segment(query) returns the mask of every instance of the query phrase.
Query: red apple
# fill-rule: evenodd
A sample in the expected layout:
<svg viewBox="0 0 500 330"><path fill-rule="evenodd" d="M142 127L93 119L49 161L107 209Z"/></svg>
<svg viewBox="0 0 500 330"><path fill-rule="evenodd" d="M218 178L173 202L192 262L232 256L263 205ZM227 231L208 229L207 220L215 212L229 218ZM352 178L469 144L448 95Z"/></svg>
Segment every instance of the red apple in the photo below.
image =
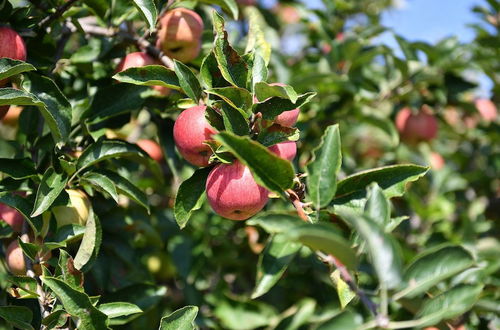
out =
<svg viewBox="0 0 500 330"><path fill-rule="evenodd" d="M195 106L182 111L175 122L173 130L174 140L177 147L181 155L189 162L194 165L202 167L207 166L212 152L209 146L203 143L212 139L212 135L216 134L217 131L209 124L205 117L206 106Z"/></svg>
<svg viewBox="0 0 500 330"><path fill-rule="evenodd" d="M9 268L11 272L15 275L26 275L26 266L23 252L18 243L16 239L8 245L6 252L6 261Z"/></svg>
<svg viewBox="0 0 500 330"><path fill-rule="evenodd" d="M23 109L23 107L15 105L11 105L10 108L7 104L7 110L5 115L4 116L2 121L4 125L16 126L18 122L19 118L20 115ZM0 107L0 119L1 117L1 108L3 107Z"/></svg>
<svg viewBox="0 0 500 330"><path fill-rule="evenodd" d="M297 149L296 142L292 141L283 141L285 142L278 143L268 148L269 150L277 155L281 158L291 161L295 158L297 151Z"/></svg>
<svg viewBox="0 0 500 330"><path fill-rule="evenodd" d="M493 121L497 118L498 114L497 108L493 102L491 100L487 99L478 99L475 101L475 105L484 121L489 122Z"/></svg>
<svg viewBox="0 0 500 330"><path fill-rule="evenodd" d="M202 19L197 13L189 9L183 8L176 8L167 12L161 17L159 22L160 26L158 32L158 37L156 45L159 48L168 56L183 62L189 62L198 57L201 49L201 37L203 32L204 26Z"/></svg>
<svg viewBox="0 0 500 330"><path fill-rule="evenodd" d="M444 159L439 153L435 152L431 152L429 156L429 162L431 166L432 169L437 170L441 169L443 168L445 164L445 160Z"/></svg>
<svg viewBox="0 0 500 330"><path fill-rule="evenodd" d="M290 5L278 4L276 8L277 8L277 13L280 19L286 24L295 24L299 22L300 20L300 15L298 11L294 6Z"/></svg>
<svg viewBox="0 0 500 330"><path fill-rule="evenodd" d="M242 164L238 160L231 164L220 164L214 167L207 178L206 187L207 196L209 203L214 211L223 217L233 220L244 220L249 218L259 212L264 207L268 200L268 190L258 185L255 181L248 167Z"/></svg>
<svg viewBox="0 0 500 330"><path fill-rule="evenodd" d="M23 225L24 221L24 217L15 209L8 206L4 204L0 203L0 219L1 219L11 226L13 231L16 232L21 232L22 230Z"/></svg>
<svg viewBox="0 0 500 330"><path fill-rule="evenodd" d="M282 112L281 114L275 117L274 122L274 123L287 127L293 127L297 121L300 111L301 110L297 108L292 110ZM270 86L282 86L280 87L286 86L285 84L281 83L271 83ZM264 126L269 126L272 124L266 120L264 123ZM258 102L258 101L254 96L254 103Z"/></svg>
<svg viewBox="0 0 500 330"><path fill-rule="evenodd" d="M158 162L161 162L163 159L163 153L161 148L159 144L152 140L148 139L141 139L136 142L137 145L142 149L153 159Z"/></svg>
<svg viewBox="0 0 500 330"><path fill-rule="evenodd" d="M408 142L413 143L423 141L429 141L433 139L437 136L438 128L438 123L435 117L427 107L423 107L417 114L412 113L411 109L406 107L400 110L400 111L396 116L396 126L402 139Z"/></svg>
<svg viewBox="0 0 500 330"><path fill-rule="evenodd" d="M26 61L26 47L24 42L21 36L14 30L8 27L4 26L0 26L0 58L10 58L16 60ZM0 81L0 87L4 85L8 82L8 78Z"/></svg>
<svg viewBox="0 0 500 330"><path fill-rule="evenodd" d="M142 52L134 52L126 55L120 62L116 68L115 72L117 73L125 70L132 67L140 67L150 65L162 65L146 53ZM162 86L153 86L152 88L158 91L161 95L166 96L170 93L170 89L166 87Z"/></svg>

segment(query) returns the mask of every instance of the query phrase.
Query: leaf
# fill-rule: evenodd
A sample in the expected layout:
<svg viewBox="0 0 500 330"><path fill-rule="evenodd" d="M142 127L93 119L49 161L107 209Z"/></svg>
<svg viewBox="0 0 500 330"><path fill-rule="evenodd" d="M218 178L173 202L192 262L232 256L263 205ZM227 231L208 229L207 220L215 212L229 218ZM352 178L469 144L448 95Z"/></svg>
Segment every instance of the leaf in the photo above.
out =
<svg viewBox="0 0 500 330"><path fill-rule="evenodd" d="M64 325L67 321L68 316L65 310L60 309L53 312L47 316L42 320L42 324L46 326L49 329L60 328L64 326Z"/></svg>
<svg viewBox="0 0 500 330"><path fill-rule="evenodd" d="M84 174L80 179L80 182L84 183L85 182L91 185L97 189L106 192L118 203L118 195L115 184L110 178L105 175L101 173L89 171Z"/></svg>
<svg viewBox="0 0 500 330"><path fill-rule="evenodd" d="M185 306L162 318L159 329L162 330L192 330L196 328L194 322L196 318L198 311L198 306Z"/></svg>
<svg viewBox="0 0 500 330"><path fill-rule="evenodd" d="M69 178L64 174L60 173L56 173L53 167L49 167L44 174L40 183L37 190L36 198L34 206L30 216L35 217L40 215L44 212L48 210L65 187Z"/></svg>
<svg viewBox="0 0 500 330"><path fill-rule="evenodd" d="M24 72L31 71L35 71L36 69L34 66L28 63L21 61L8 58L0 58L0 81L10 77Z"/></svg>
<svg viewBox="0 0 500 330"><path fill-rule="evenodd" d="M264 60L265 65L269 64L272 48L270 44L266 41L265 36L264 29L268 28L265 19L257 8L253 6L247 6L245 9L245 15L248 19L249 29L247 43L245 52L249 52L253 50Z"/></svg>
<svg viewBox="0 0 500 330"><path fill-rule="evenodd" d="M304 223L301 219L296 216L282 213L260 213L252 218L246 221L246 224L252 226L258 226L264 229L267 233L272 234L284 233L292 228L303 225Z"/></svg>
<svg viewBox="0 0 500 330"><path fill-rule="evenodd" d="M240 137L227 132L222 132L214 136L214 139L218 141L225 146L244 164L249 167L257 183L276 193L281 194L283 191L292 187L295 174L291 163L271 153L268 149L256 142L251 140L247 137Z"/></svg>
<svg viewBox="0 0 500 330"><path fill-rule="evenodd" d="M162 65L146 65L148 66L136 67L132 67L117 73L112 78L124 83L132 84L142 86L161 86L180 91L181 87L177 74L172 70Z"/></svg>
<svg viewBox="0 0 500 330"><path fill-rule="evenodd" d="M250 74L251 78L248 82L248 86L249 90L253 91L255 83L261 82L267 80L268 74L268 69L265 60L258 53L252 52L245 55L244 57L247 63L251 68Z"/></svg>
<svg viewBox="0 0 500 330"><path fill-rule="evenodd" d="M394 295L395 300L399 299L403 297L413 298L421 294L442 281L459 273L472 266L474 261L470 253L460 246L440 246L426 251L417 256L407 268L404 273L403 280L406 287Z"/></svg>
<svg viewBox="0 0 500 330"><path fill-rule="evenodd" d="M212 51L203 59L200 70L200 75L201 81L206 89L231 86L223 77L218 65L214 52Z"/></svg>
<svg viewBox="0 0 500 330"><path fill-rule="evenodd" d="M69 285L74 289L79 291L83 291L83 275L80 271L75 268L74 264L74 260L64 249L59 249L58 270L60 270L62 277L65 283Z"/></svg>
<svg viewBox="0 0 500 330"><path fill-rule="evenodd" d="M267 128L262 129L259 134L256 140L265 146L269 147L278 143L286 141L296 141L300 138L300 133L298 129L293 127L288 127L282 126L278 124L274 124Z"/></svg>
<svg viewBox="0 0 500 330"><path fill-rule="evenodd" d="M22 241L20 237L19 238L18 236L17 241L23 252L31 261L35 261L36 255L40 250L41 248L40 246L30 243L26 242L26 243Z"/></svg>
<svg viewBox="0 0 500 330"><path fill-rule="evenodd" d="M254 91L256 98L260 101L264 101L272 97L277 97L289 100L293 103L297 102L298 96L292 86L286 85L271 85L265 82L260 82L255 84Z"/></svg>
<svg viewBox="0 0 500 330"><path fill-rule="evenodd" d="M174 213L177 223L182 230L185 227L193 211L199 209L204 200L203 196L204 196L206 180L212 168L210 167L197 169L190 178L184 181L180 186L176 196L174 208Z"/></svg>
<svg viewBox="0 0 500 330"><path fill-rule="evenodd" d="M342 160L340 136L338 124L327 127L322 137L318 147L313 150L313 160L307 166L307 186L310 197L317 211L322 207L326 206L334 197L337 186L337 176L340 169Z"/></svg>
<svg viewBox="0 0 500 330"><path fill-rule="evenodd" d="M420 328L437 324L443 320L451 319L464 313L471 309L478 299L483 289L483 284L461 284L431 299L424 301L423 305L416 315L416 317L421 321L418 325Z"/></svg>
<svg viewBox="0 0 500 330"><path fill-rule="evenodd" d="M95 95L89 108L82 117L86 118L90 123L96 123L107 119L116 116L140 109L145 101L140 95L147 89L145 87L123 84L115 84L103 88L99 88Z"/></svg>
<svg viewBox="0 0 500 330"><path fill-rule="evenodd" d="M43 227L43 220L41 216L34 217L30 217L34 202L31 198L31 196L26 197L22 197L16 194L0 193L0 202L15 209L21 213L28 222L32 228L35 233L39 234Z"/></svg>
<svg viewBox="0 0 500 330"><path fill-rule="evenodd" d="M0 306L0 317L17 328L22 329L28 329L32 330L34 329L31 324L32 319L33 315L32 311L26 307L18 306Z"/></svg>
<svg viewBox="0 0 500 330"><path fill-rule="evenodd" d="M136 305L128 302L113 302L111 303L100 304L98 307L99 311L100 311L107 315L110 319L144 312ZM112 320L111 323L112 325Z"/></svg>
<svg viewBox="0 0 500 330"><path fill-rule="evenodd" d="M357 173L342 180L337 183L337 187L336 196L334 200L334 204L340 204L351 203L364 204L363 202L366 198L366 187L373 182L376 182L383 191L386 198L398 197L404 194L406 184L417 180L421 177L426 174L429 168L417 165L409 164L403 165L395 165L377 168Z"/></svg>
<svg viewBox="0 0 500 330"><path fill-rule="evenodd" d="M390 205L389 201L385 196L381 188L375 183L370 185L368 194L369 196L365 206L365 213L382 228L384 228L389 224L390 220Z"/></svg>
<svg viewBox="0 0 500 330"><path fill-rule="evenodd" d="M93 261L97 256L100 248L102 237L102 232L100 223L98 217L94 213L92 208L90 208L89 216L86 223L85 230L83 237L76 255L74 259L74 267L78 270L85 271L92 260Z"/></svg>
<svg viewBox="0 0 500 330"><path fill-rule="evenodd" d="M335 209L335 213L353 227L367 245L367 249L380 282L385 284L387 288L391 289L399 285L401 281L401 272L402 264L400 248L394 238L385 233L382 227L378 225L371 219L365 215L361 215L347 209Z"/></svg>
<svg viewBox="0 0 500 330"><path fill-rule="evenodd" d="M279 280L302 245L290 241L286 235L278 234L273 236L267 244L263 252L260 254L257 269L256 284L251 296L253 300L267 293Z"/></svg>
<svg viewBox="0 0 500 330"><path fill-rule="evenodd" d="M340 275L340 271L337 269L331 273L330 277L332 281L335 285L341 307L343 310L356 296L356 294L351 290L346 282L342 279Z"/></svg>
<svg viewBox="0 0 500 330"><path fill-rule="evenodd" d="M183 92L197 104L202 96L202 92L200 84L197 78L190 68L182 63L174 59L174 67L175 73L179 79L179 83L181 87Z"/></svg>
<svg viewBox="0 0 500 330"><path fill-rule="evenodd" d="M229 106L226 104L222 104L220 111L221 112L225 130L229 132L240 136L244 136L248 135L250 131L249 124L247 118L234 108Z"/></svg>
<svg viewBox="0 0 500 330"><path fill-rule="evenodd" d="M243 117L247 120L251 112L249 111L252 106L253 102L252 95L245 88L232 87L213 88L205 91L206 93L218 96L219 97L232 107L239 111Z"/></svg>
<svg viewBox="0 0 500 330"><path fill-rule="evenodd" d="M236 87L246 88L247 79L249 74L248 65L236 51L232 48L227 39L227 33L224 29L224 19L215 11L213 11L213 20L214 32L217 34L214 42L214 52L218 67L224 79Z"/></svg>
<svg viewBox="0 0 500 330"><path fill-rule="evenodd" d="M14 179L19 180L37 176L37 171L36 173L35 165L32 160L28 158L16 159L0 158L0 172L4 173L8 175Z"/></svg>
<svg viewBox="0 0 500 330"><path fill-rule="evenodd" d="M154 29L156 24L157 18L157 11L154 0L133 0L134 5L135 5L148 24L149 28L150 29Z"/></svg>
<svg viewBox="0 0 500 330"><path fill-rule="evenodd" d="M78 291L72 288L67 284L61 280L53 277L45 276L39 277L44 284L54 293L65 309L69 314L80 319L79 329L108 329L107 322L107 316L95 307L94 307L89 298L85 293Z"/></svg>
<svg viewBox="0 0 500 330"><path fill-rule="evenodd" d="M228 14L230 14L234 20L238 20L239 14L238 6L235 0L199 0L199 2L205 3L218 6L221 7L222 10Z"/></svg>
<svg viewBox="0 0 500 330"><path fill-rule="evenodd" d="M109 6L108 1L104 0L84 0L83 2L89 7L102 19L104 19L107 9L108 11Z"/></svg>
<svg viewBox="0 0 500 330"><path fill-rule="evenodd" d="M358 329L362 325L363 319L360 315L348 310L336 315L336 316L322 324L316 329L318 330L344 329Z"/></svg>
<svg viewBox="0 0 500 330"><path fill-rule="evenodd" d="M266 120L274 120L276 116L280 115L283 112L293 110L299 108L308 103L317 94L312 92L299 95L296 102L293 102L290 100L278 97L272 97L264 101L255 104L253 108L254 113L262 112L262 118Z"/></svg>
<svg viewBox="0 0 500 330"><path fill-rule="evenodd" d="M331 225L324 223L319 223L317 224L303 224L294 228L290 228L286 235L292 240L298 241L307 246L313 250L319 250L332 255L343 263L348 269L354 269L357 263L355 254L346 240L338 234L337 230Z"/></svg>

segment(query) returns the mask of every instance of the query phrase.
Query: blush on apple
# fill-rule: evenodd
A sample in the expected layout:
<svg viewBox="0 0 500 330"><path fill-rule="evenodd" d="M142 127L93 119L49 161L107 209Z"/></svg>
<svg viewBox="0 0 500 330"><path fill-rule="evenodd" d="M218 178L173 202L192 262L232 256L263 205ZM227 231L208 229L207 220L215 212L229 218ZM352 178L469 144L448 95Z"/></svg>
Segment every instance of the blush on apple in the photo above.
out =
<svg viewBox="0 0 500 330"><path fill-rule="evenodd" d="M16 60L26 61L27 54L25 45L24 41L20 35L14 30L8 27L4 26L0 26L0 58L8 58ZM8 83L8 79L0 80L0 87L1 87Z"/></svg>
<svg viewBox="0 0 500 330"><path fill-rule="evenodd" d="M156 45L159 48L168 56L185 63L189 62L198 57L201 49L201 37L203 32L204 26L203 22L200 16L192 10L184 8L176 8L166 12L160 19L159 24L158 37Z"/></svg>
<svg viewBox="0 0 500 330"><path fill-rule="evenodd" d="M291 161L295 158L297 151L297 149L296 142L292 141L285 141L276 144L268 148L269 150L277 155L281 158Z"/></svg>
<svg viewBox="0 0 500 330"><path fill-rule="evenodd" d="M255 181L248 167L242 164L238 160L230 164L220 164L214 167L207 178L206 185L207 198L210 205L215 212L223 217L233 220L244 220L249 218L259 212L264 207L268 200L268 190L258 185Z"/></svg>
<svg viewBox="0 0 500 330"><path fill-rule="evenodd" d="M415 143L423 141L429 141L435 138L438 132L438 124L437 120L428 107L424 107L417 113L413 113L410 108L407 107L400 110L396 116L396 127L398 130L402 139L407 142L411 143Z"/></svg>
<svg viewBox="0 0 500 330"><path fill-rule="evenodd" d="M175 122L173 130L174 140L180 154L191 164L202 167L207 166L212 152L209 146L203 143L212 139L212 135L216 134L217 132L208 122L205 117L206 106L196 106L182 111Z"/></svg>
<svg viewBox="0 0 500 330"><path fill-rule="evenodd" d="M10 206L0 203L0 219L4 221L11 226L13 231L16 232L21 232L22 230L23 225L24 221L24 218L20 212L15 209L10 207Z"/></svg>
<svg viewBox="0 0 500 330"><path fill-rule="evenodd" d="M491 100L487 99L478 99L475 101L475 105L480 114L482 118L485 122L489 122L493 121L497 118L498 114L497 108L496 106Z"/></svg>
<svg viewBox="0 0 500 330"><path fill-rule="evenodd" d="M160 163L163 159L163 153L161 148L159 144L152 140L148 139L141 139L136 142L136 143L139 147L145 151L151 158Z"/></svg>

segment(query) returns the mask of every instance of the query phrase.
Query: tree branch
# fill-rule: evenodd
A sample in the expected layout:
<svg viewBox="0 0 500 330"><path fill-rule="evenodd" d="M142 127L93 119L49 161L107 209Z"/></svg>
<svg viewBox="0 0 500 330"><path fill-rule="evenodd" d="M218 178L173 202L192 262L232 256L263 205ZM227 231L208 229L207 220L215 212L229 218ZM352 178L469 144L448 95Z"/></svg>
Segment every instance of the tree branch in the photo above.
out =
<svg viewBox="0 0 500 330"><path fill-rule="evenodd" d="M68 10L77 0L68 0L62 5L58 7L54 13L48 16L43 19L38 23L38 27L41 29L45 29L51 23L58 18L64 14L64 12Z"/></svg>

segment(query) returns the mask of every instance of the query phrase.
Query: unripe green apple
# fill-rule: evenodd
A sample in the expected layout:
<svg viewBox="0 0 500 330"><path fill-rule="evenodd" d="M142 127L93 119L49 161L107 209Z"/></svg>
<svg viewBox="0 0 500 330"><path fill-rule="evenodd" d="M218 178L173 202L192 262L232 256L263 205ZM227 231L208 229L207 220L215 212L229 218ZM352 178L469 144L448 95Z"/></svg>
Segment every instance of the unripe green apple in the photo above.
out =
<svg viewBox="0 0 500 330"><path fill-rule="evenodd" d="M74 224L85 225L88 218L91 205L89 200L87 196L83 191L79 190L71 189L66 190L69 196L69 205L63 206L57 206L52 209L52 213L53 213L57 223L58 228L65 225Z"/></svg>
<svg viewBox="0 0 500 330"><path fill-rule="evenodd" d="M166 12L159 20L160 26L158 32L158 37L156 45L159 48L168 56L185 63L193 60L198 56L201 49L201 37L203 32L204 26L202 19L197 13L192 10L184 8L176 8Z"/></svg>
<svg viewBox="0 0 500 330"><path fill-rule="evenodd" d="M206 185L207 198L210 205L215 212L223 217L233 220L244 220L249 218L259 212L264 207L268 200L269 191L256 183L248 167L235 160L232 164L220 164L214 167L207 178Z"/></svg>

